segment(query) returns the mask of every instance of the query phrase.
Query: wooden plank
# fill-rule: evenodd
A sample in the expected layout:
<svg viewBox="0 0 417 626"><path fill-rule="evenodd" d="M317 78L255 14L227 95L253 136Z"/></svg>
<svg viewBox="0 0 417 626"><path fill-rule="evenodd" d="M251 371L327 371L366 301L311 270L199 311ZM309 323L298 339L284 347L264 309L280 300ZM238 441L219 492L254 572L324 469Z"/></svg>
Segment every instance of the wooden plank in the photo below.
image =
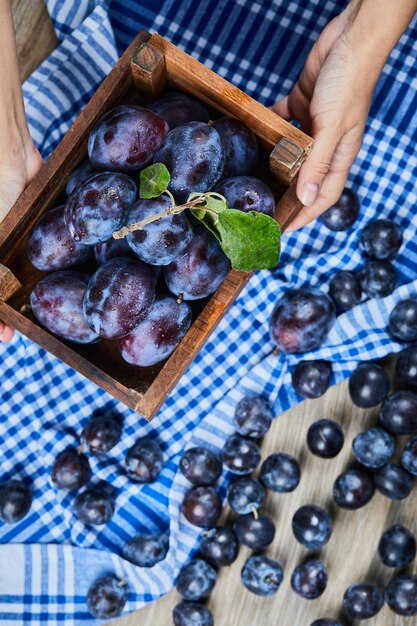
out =
<svg viewBox="0 0 417 626"><path fill-rule="evenodd" d="M10 298L21 288L21 284L7 267L0 263L0 300L6 301Z"/></svg>
<svg viewBox="0 0 417 626"><path fill-rule="evenodd" d="M133 80L138 86L141 93L150 100L159 96L166 86L167 80L165 61L163 54L154 47L145 42L140 47L137 52L133 57L132 62L132 68Z"/></svg>

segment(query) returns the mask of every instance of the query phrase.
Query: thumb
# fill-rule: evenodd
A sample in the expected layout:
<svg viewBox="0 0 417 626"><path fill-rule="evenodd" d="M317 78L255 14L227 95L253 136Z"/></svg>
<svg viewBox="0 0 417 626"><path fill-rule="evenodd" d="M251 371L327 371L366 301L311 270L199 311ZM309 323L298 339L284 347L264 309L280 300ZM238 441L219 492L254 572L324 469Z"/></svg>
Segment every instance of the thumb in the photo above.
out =
<svg viewBox="0 0 417 626"><path fill-rule="evenodd" d="M289 108L289 96L285 96L270 107L274 112L284 119L288 121L291 119L291 116Z"/></svg>
<svg viewBox="0 0 417 626"><path fill-rule="evenodd" d="M319 195L322 184L331 167L332 160L338 144L339 139L333 129L326 126L326 129L316 135L314 144L311 152L302 166L299 173L296 190L297 195L303 205L308 207L313 205Z"/></svg>

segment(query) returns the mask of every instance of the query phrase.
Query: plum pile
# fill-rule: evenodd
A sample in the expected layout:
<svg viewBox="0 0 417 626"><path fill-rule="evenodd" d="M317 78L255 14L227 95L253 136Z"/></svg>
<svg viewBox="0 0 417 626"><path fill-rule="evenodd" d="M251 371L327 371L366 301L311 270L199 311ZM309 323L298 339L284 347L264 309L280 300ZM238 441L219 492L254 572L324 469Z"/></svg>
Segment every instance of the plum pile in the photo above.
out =
<svg viewBox="0 0 417 626"><path fill-rule="evenodd" d="M274 216L276 202L274 195L265 182L251 175L259 160L259 149L256 136L243 122L225 117L210 121L210 113L204 105L183 93L172 91L144 107L133 104L123 104L106 112L90 133L88 141L88 159L73 170L66 183L66 203L44 212L33 227L28 240L28 257L38 270L51 273L42 277L32 290L30 303L34 317L43 326L66 341L87 344L105 339L116 341L122 358L134 367L153 367L169 357L189 330L193 320L192 302L209 297L216 291L230 270L231 264L214 233L188 212L167 213L174 206L186 202L191 193L223 193L229 207L245 213L252 212ZM141 176L148 164L167 167L170 181L164 191L149 196L142 188ZM129 226L124 235L119 232Z"/></svg>

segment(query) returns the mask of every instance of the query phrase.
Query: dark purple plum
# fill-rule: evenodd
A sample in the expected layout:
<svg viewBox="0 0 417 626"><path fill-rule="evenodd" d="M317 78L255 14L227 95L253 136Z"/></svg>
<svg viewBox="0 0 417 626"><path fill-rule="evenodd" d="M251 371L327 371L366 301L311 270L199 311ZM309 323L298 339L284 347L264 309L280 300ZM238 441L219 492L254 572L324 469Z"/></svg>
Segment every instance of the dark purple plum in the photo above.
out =
<svg viewBox="0 0 417 626"><path fill-rule="evenodd" d="M90 248L75 241L70 234L69 230L65 223L64 216L64 207L62 206L46 212L40 217L31 231L28 240L28 256L33 265L38 269L44 271L50 271L66 269L84 263L88 258L90 254Z"/></svg>
<svg viewBox="0 0 417 626"><path fill-rule="evenodd" d="M388 375L380 365L370 362L360 363L352 373L349 380L349 392L352 402L357 406L364 408L370 408L375 406L384 401L388 394L390 389L390 379Z"/></svg>
<svg viewBox="0 0 417 626"><path fill-rule="evenodd" d="M102 525L107 523L113 517L115 510L115 501L113 496L107 490L97 487L88 489L81 493L75 498L74 505L74 512L77 518L89 525Z"/></svg>
<svg viewBox="0 0 417 626"><path fill-rule="evenodd" d="M394 577L388 584L385 591L385 598L388 605L395 614L403 616L412 616L417 615L417 576L413 575L400 575Z"/></svg>
<svg viewBox="0 0 417 626"><path fill-rule="evenodd" d="M399 379L405 384L413 386L417 386L417 344L406 348L399 353L396 363L395 372Z"/></svg>
<svg viewBox="0 0 417 626"><path fill-rule="evenodd" d="M217 572L211 565L202 559L195 558L183 566L178 575L176 582L176 587L177 591L185 600L192 601L198 601L209 596L214 587L217 577Z"/></svg>
<svg viewBox="0 0 417 626"><path fill-rule="evenodd" d="M310 550L315 550L322 547L329 541L333 528L331 519L328 513L321 507L311 504L300 507L295 513L292 520L292 529L295 537L300 544Z"/></svg>
<svg viewBox="0 0 417 626"><path fill-rule="evenodd" d="M353 510L358 509L366 505L372 498L376 490L371 477L361 470L354 470L348 470L339 475L336 479L333 486L333 497L337 505L342 508Z"/></svg>
<svg viewBox="0 0 417 626"><path fill-rule="evenodd" d="M98 265L102 265L112 258L123 257L133 257L132 252L127 242L126 238L116 239L112 237L107 241L94 245L94 255Z"/></svg>
<svg viewBox="0 0 417 626"><path fill-rule="evenodd" d="M417 299L410 298L397 303L390 314L388 327L391 334L396 340L403 342L411 342L417 340Z"/></svg>
<svg viewBox="0 0 417 626"><path fill-rule="evenodd" d="M352 449L353 453L360 464L366 467L374 469L382 467L390 461L395 451L395 441L394 437L381 428L372 428L358 434L354 439L352 443Z"/></svg>
<svg viewBox="0 0 417 626"><path fill-rule="evenodd" d="M214 620L211 611L204 605L200 603L183 601L174 607L173 612L173 620L174 626L214 626Z"/></svg>
<svg viewBox="0 0 417 626"><path fill-rule="evenodd" d="M113 575L105 575L94 582L89 589L87 595L87 606L88 610L94 618L108 620L120 616L127 601L128 593L128 587L125 581L121 580Z"/></svg>
<svg viewBox="0 0 417 626"><path fill-rule="evenodd" d="M315 599L321 596L326 589L328 577L326 568L322 562L318 560L309 560L295 567L291 579L291 586L294 592L305 599Z"/></svg>
<svg viewBox="0 0 417 626"><path fill-rule="evenodd" d="M409 440L406 444L402 452L401 459L401 464L405 470L413 476L417 476L417 438L416 436Z"/></svg>
<svg viewBox="0 0 417 626"><path fill-rule="evenodd" d="M360 235L359 242L360 247L370 259L383 260L391 260L395 258L402 244L403 239L402 230L395 222L385 219L378 219L370 222L365 226Z"/></svg>
<svg viewBox="0 0 417 626"><path fill-rule="evenodd" d="M213 485L219 478L222 472L222 462L220 456L215 452L207 447L197 446L186 450L180 461L179 467L183 475L193 484L197 486L206 486Z"/></svg>
<svg viewBox="0 0 417 626"><path fill-rule="evenodd" d="M335 312L335 307L328 295L315 288L302 288L287 291L278 301L273 311L270 321L271 338L284 353L303 353L319 347L325 340L336 319Z"/></svg>
<svg viewBox="0 0 417 626"><path fill-rule="evenodd" d="M127 542L124 546L122 551L123 557L132 563L141 567L150 568L165 558L169 547L169 541L167 535L138 535Z"/></svg>
<svg viewBox="0 0 417 626"><path fill-rule="evenodd" d="M284 576L283 569L277 561L266 556L260 555L249 557L242 568L241 575L241 581L246 588L253 593L260 596L270 596L274 594L278 591Z"/></svg>
<svg viewBox="0 0 417 626"><path fill-rule="evenodd" d="M260 179L250 176L235 176L221 181L213 190L226 198L229 208L240 210L244 212L255 211L274 217L275 213L276 204L274 196L269 187Z"/></svg>
<svg viewBox="0 0 417 626"><path fill-rule="evenodd" d="M228 470L239 475L245 475L250 474L255 470L259 463L261 458L259 447L253 440L243 437L238 434L232 434L226 441L223 448L223 461Z"/></svg>
<svg viewBox="0 0 417 626"><path fill-rule="evenodd" d="M111 415L93 416L87 423L83 429L81 435L81 443L85 446L91 454L98 455L108 453L119 441L122 434L122 426L120 420Z"/></svg>
<svg viewBox="0 0 417 626"><path fill-rule="evenodd" d="M378 555L382 563L387 567L403 567L410 564L416 556L416 541L412 532L400 524L395 524L387 529L382 535L378 545Z"/></svg>
<svg viewBox="0 0 417 626"><path fill-rule="evenodd" d="M300 467L295 458L285 453L273 453L265 459L261 467L260 474L260 479L262 483L266 488L276 492L282 493L291 492L295 490L299 483L301 475Z"/></svg>
<svg viewBox="0 0 417 626"><path fill-rule="evenodd" d="M10 524L16 523L25 517L28 513L32 504L32 492L31 488L21 481L15 479L11 479L0 483L0 520L5 523Z"/></svg>
<svg viewBox="0 0 417 626"><path fill-rule="evenodd" d="M344 444L344 434L339 424L329 419L322 419L313 423L308 430L307 435L307 444L310 451L316 456L327 459L336 457L341 450Z"/></svg>
<svg viewBox="0 0 417 626"><path fill-rule="evenodd" d="M128 451L125 458L125 463L127 474L131 480L140 483L152 483L157 479L163 467L163 454L160 446L155 440L148 438L140 438Z"/></svg>
<svg viewBox="0 0 417 626"><path fill-rule="evenodd" d="M94 168L89 160L86 160L81 163L72 171L67 180L65 191L67 196L70 195L77 185L88 177L95 172Z"/></svg>
<svg viewBox="0 0 417 626"><path fill-rule="evenodd" d="M223 173L224 178L244 175L250 172L256 165L258 161L259 153L258 143L255 135L251 129L240 120L224 117L215 121L213 125L219 134L225 157L225 165Z"/></svg>
<svg viewBox="0 0 417 626"><path fill-rule="evenodd" d="M191 192L208 192L222 178L225 160L219 134L215 128L202 122L194 121L176 127L170 131L157 151L154 158L155 163L162 162L170 172L171 178L169 188L178 202L185 202Z"/></svg>
<svg viewBox="0 0 417 626"><path fill-rule="evenodd" d="M389 395L384 402L381 409L379 417L384 428L395 435L410 435L417 432L417 394L410 391L398 391Z"/></svg>
<svg viewBox="0 0 417 626"><path fill-rule="evenodd" d="M141 262L125 257L120 257L109 260L101 266L90 279L84 298L84 314L90 328L101 337L108 339L120 338L132 331L148 314L154 301L156 279L153 270Z"/></svg>
<svg viewBox="0 0 417 626"><path fill-rule="evenodd" d="M221 515L222 510L222 506L220 497L214 488L210 486L196 486L188 490L185 495L182 505L182 511L188 522L201 528L210 528L216 525Z"/></svg>
<svg viewBox="0 0 417 626"><path fill-rule="evenodd" d="M237 431L240 435L256 439L261 437L266 434L270 427L274 416L272 408L269 402L264 398L260 396L249 396L241 399L236 406L235 411L234 419Z"/></svg>
<svg viewBox="0 0 417 626"><path fill-rule="evenodd" d="M329 618L321 618L319 619L314 621L310 626L343 626L339 621Z"/></svg>
<svg viewBox="0 0 417 626"><path fill-rule="evenodd" d="M136 256L145 262L154 265L168 265L184 252L193 235L190 224L184 213L166 216L144 226L139 230L129 233L126 238L129 246ZM151 199L141 199L130 208L126 221L127 225L138 223L171 207L171 199L166 195Z"/></svg>
<svg viewBox="0 0 417 626"><path fill-rule="evenodd" d="M135 202L137 193L136 184L130 177L124 174L111 172L94 173L75 188L68 198L65 207L65 222L72 238L77 242L87 245L92 245L104 242L111 238L113 233L126 223L128 208Z"/></svg>
<svg viewBox="0 0 417 626"><path fill-rule="evenodd" d="M348 271L340 271L333 275L329 283L329 294L339 311L346 311L354 307L360 303L362 295L362 292L359 280L355 275Z"/></svg>
<svg viewBox="0 0 417 626"><path fill-rule="evenodd" d="M256 479L251 477L244 476L234 479L229 485L227 493L227 499L230 506L234 512L240 515L248 514L258 509L262 506L265 496L265 491L260 482Z"/></svg>
<svg viewBox="0 0 417 626"><path fill-rule="evenodd" d="M88 152L91 163L95 169L108 169L114 171L126 172L141 169L151 161L168 132L168 125L164 119L152 111L137 105L121 105L104 114L90 134L88 142Z"/></svg>
<svg viewBox="0 0 417 626"><path fill-rule="evenodd" d="M392 463L390 463L376 470L374 474L374 485L383 495L392 500L401 500L409 496L413 486L413 477L401 467Z"/></svg>
<svg viewBox="0 0 417 626"><path fill-rule="evenodd" d="M30 294L30 303L33 314L39 323L56 335L72 342L85 344L95 342L99 336L89 327L84 317L83 308L84 298L90 278L87 274L71 270L63 270L46 275L40 279Z"/></svg>
<svg viewBox="0 0 417 626"><path fill-rule="evenodd" d="M330 385L332 370L331 366L328 362L316 360L310 361L300 361L294 368L292 374L292 383L296 392L304 398L317 398L323 395Z"/></svg>
<svg viewBox="0 0 417 626"><path fill-rule="evenodd" d="M189 122L198 121L207 123L210 118L208 110L200 102L181 92L172 92L149 104L147 108L156 113L166 121L171 130Z"/></svg>
<svg viewBox="0 0 417 626"><path fill-rule="evenodd" d="M350 618L359 620L371 618L377 614L381 609L384 603L384 594L380 588L370 583L365 582L351 585L346 590L343 599L343 607L347 614Z"/></svg>
<svg viewBox="0 0 417 626"><path fill-rule="evenodd" d="M170 291L177 296L189 301L204 298L214 293L223 281L230 269L230 262L223 252L217 239L204 227L197 226L193 237L183 253L163 270L166 283Z"/></svg>
<svg viewBox="0 0 417 626"><path fill-rule="evenodd" d="M345 188L336 203L323 213L321 215L319 219L326 227L333 231L342 231L346 230L352 226L358 217L360 206L359 200L355 192L351 189Z"/></svg>
<svg viewBox="0 0 417 626"><path fill-rule="evenodd" d="M275 535L275 525L271 519L264 515L258 515L256 512L256 515L252 514L242 516L237 519L234 524L234 529L239 543L246 546L252 550L257 552L263 550L272 543Z"/></svg>
<svg viewBox="0 0 417 626"><path fill-rule="evenodd" d="M119 339L119 346L121 354L124 360L133 365L144 367L151 366L164 360L173 352L190 328L192 321L192 308L185 302L179 302L171 296L159 296L155 300L144 320L137 325L132 332Z"/></svg>
<svg viewBox="0 0 417 626"><path fill-rule="evenodd" d="M238 555L239 545L235 534L232 529L224 526L218 526L202 532L200 538L200 550L205 559L210 563L217 568L229 565L235 561Z"/></svg>
<svg viewBox="0 0 417 626"><path fill-rule="evenodd" d="M51 478L52 482L57 489L64 489L71 490L80 488L88 482L91 476L91 470L87 456L77 449L73 448L62 452L57 458L52 466L51 473Z"/></svg>
<svg viewBox="0 0 417 626"><path fill-rule="evenodd" d="M361 268L358 274L358 277L362 291L367 296L371 298L383 298L389 295L395 290L398 280L397 272L394 266L389 261L369 261Z"/></svg>

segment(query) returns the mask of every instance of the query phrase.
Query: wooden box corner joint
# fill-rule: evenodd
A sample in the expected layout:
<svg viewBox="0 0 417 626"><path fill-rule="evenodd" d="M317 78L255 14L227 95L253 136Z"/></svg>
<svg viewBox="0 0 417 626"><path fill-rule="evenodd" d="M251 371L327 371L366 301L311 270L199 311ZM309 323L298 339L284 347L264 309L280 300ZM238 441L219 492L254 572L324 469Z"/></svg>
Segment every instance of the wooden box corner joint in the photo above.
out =
<svg viewBox="0 0 417 626"><path fill-rule="evenodd" d="M22 287L20 283L9 269L0 263L0 300L5 302L18 292Z"/></svg>
<svg viewBox="0 0 417 626"><path fill-rule="evenodd" d="M270 156L270 167L273 174L280 180L285 180L288 184L293 181L301 166L308 154L310 150L306 150L301 147L286 137L282 137L277 143Z"/></svg>
<svg viewBox="0 0 417 626"><path fill-rule="evenodd" d="M144 95L149 98L155 98L165 89L167 82L167 76L165 58L162 52L149 43L145 42L139 48L137 52L132 59L132 71L134 80L140 84L140 88Z"/></svg>

